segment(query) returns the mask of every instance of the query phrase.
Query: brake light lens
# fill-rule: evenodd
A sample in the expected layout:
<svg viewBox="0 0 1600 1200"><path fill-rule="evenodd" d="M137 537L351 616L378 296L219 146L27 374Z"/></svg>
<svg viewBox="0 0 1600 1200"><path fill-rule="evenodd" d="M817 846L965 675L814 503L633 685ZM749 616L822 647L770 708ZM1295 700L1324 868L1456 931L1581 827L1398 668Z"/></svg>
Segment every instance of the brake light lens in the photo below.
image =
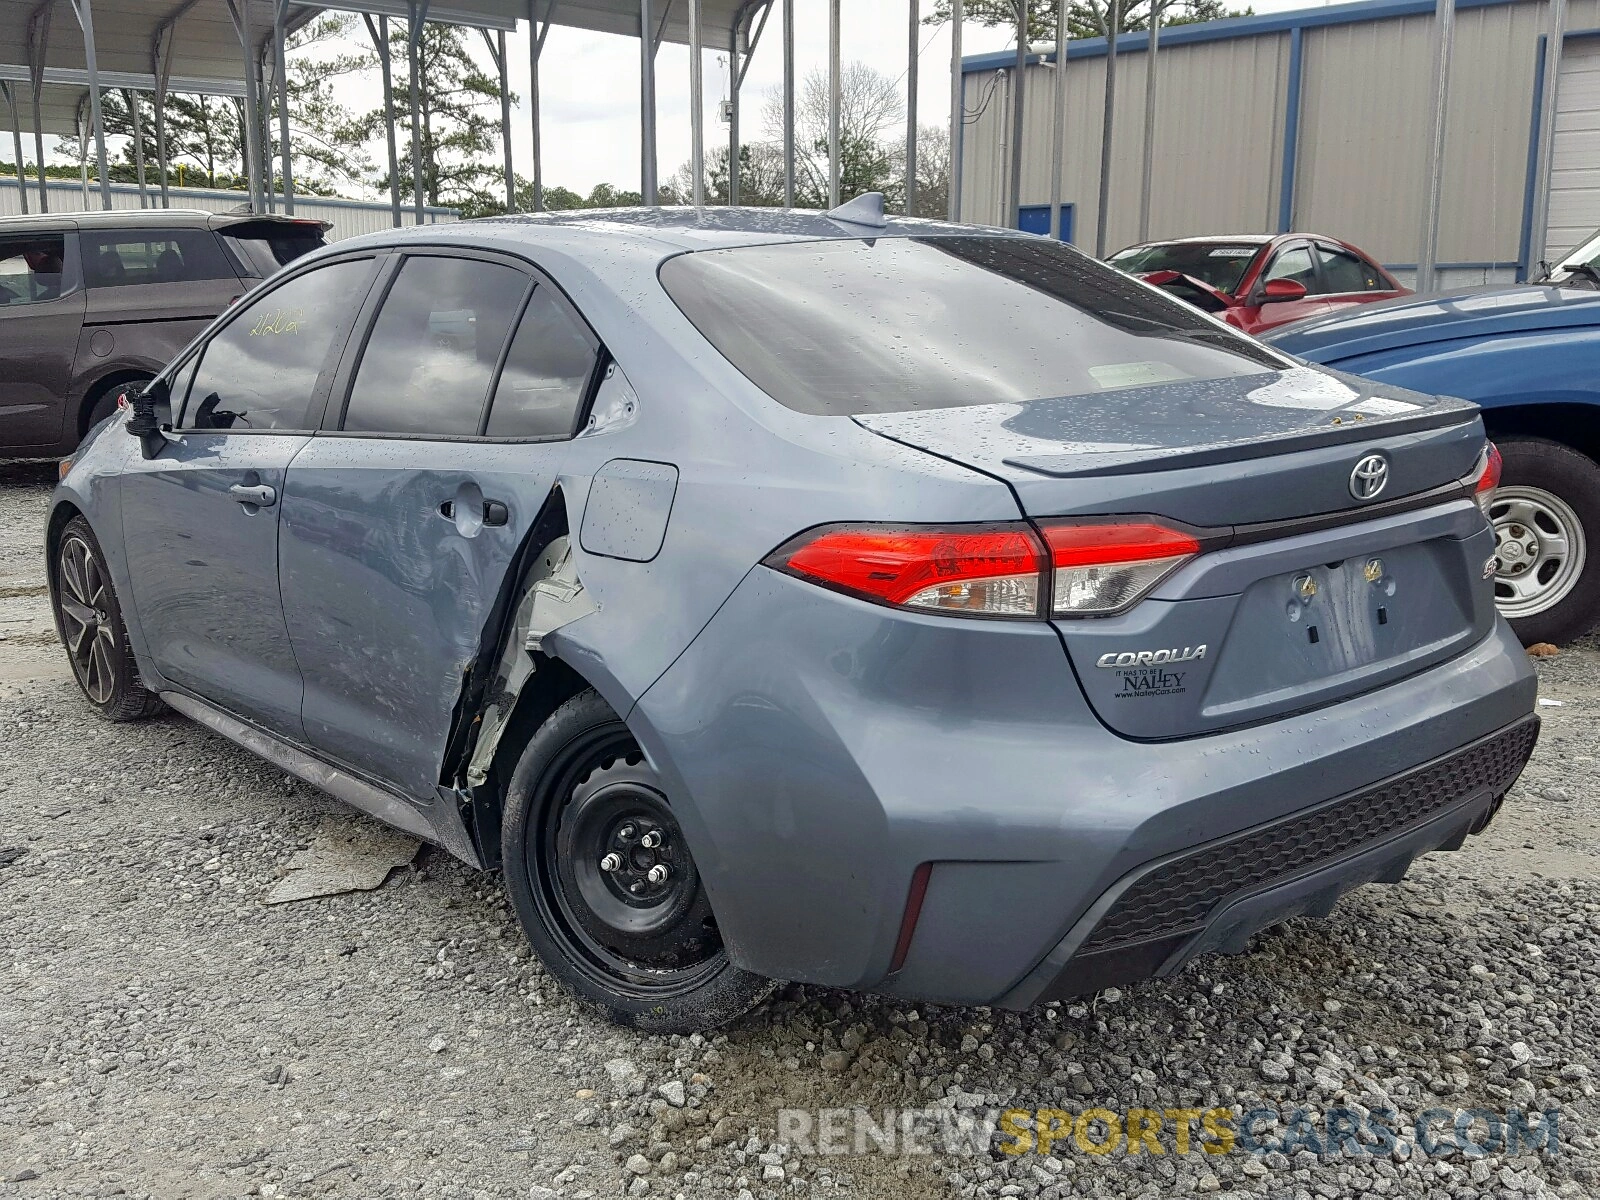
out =
<svg viewBox="0 0 1600 1200"><path fill-rule="evenodd" d="M944 528L866 525L831 526L803 534L767 558L767 565L829 588L896 607L971 616L1023 618L1109 615L1132 606L1202 547L1193 535L1151 522L1048 523L1039 530L1025 523Z"/></svg>
<svg viewBox="0 0 1600 1200"><path fill-rule="evenodd" d="M1202 548L1199 541L1192 535L1153 523L1049 524L1042 528L1054 568L1051 613L1058 616L1104 615L1121 611L1135 603Z"/></svg>
<svg viewBox="0 0 1600 1200"><path fill-rule="evenodd" d="M941 529L860 525L830 527L801 536L769 557L768 564L816 583L879 602L900 607L982 616L1038 617L1045 552L1031 528L1021 525L972 526Z"/></svg>
<svg viewBox="0 0 1600 1200"><path fill-rule="evenodd" d="M1495 492L1501 481L1503 466L1502 456L1496 445L1492 442L1487 442L1473 486L1475 499L1481 510L1487 515L1494 502Z"/></svg>

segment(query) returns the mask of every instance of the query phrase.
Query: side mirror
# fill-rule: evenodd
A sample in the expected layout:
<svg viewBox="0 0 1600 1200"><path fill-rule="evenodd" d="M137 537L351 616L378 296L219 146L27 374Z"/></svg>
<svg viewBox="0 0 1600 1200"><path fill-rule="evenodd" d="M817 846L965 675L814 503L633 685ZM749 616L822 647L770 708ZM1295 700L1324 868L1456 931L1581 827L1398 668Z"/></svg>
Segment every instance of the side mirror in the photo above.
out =
<svg viewBox="0 0 1600 1200"><path fill-rule="evenodd" d="M1299 300L1305 298L1309 292L1304 285L1291 279L1275 279L1267 282L1263 289L1264 302L1275 302Z"/></svg>
<svg viewBox="0 0 1600 1200"><path fill-rule="evenodd" d="M144 458L148 460L155 457L165 443L166 437L160 426L160 412L170 407L170 387L164 379L156 379L141 389L124 394L132 413L126 423L126 431L140 440Z"/></svg>

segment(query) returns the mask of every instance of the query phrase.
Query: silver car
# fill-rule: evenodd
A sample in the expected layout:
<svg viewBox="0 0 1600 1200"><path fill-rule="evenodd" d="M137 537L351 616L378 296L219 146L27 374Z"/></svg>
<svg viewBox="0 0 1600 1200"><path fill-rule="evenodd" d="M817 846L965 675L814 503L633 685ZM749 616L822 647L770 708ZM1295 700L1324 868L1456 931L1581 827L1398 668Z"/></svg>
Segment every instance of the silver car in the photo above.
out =
<svg viewBox="0 0 1600 1200"><path fill-rule="evenodd" d="M1017 232L887 219L869 198L829 214L721 209L643 210L428 226L345 241L300 259L222 317L89 439L55 495L47 543L58 627L88 701L114 721L172 708L366 811L504 876L524 929L551 972L617 1019L652 1029L706 1028L734 1018L784 980L1010 1008L1176 970L1199 953L1242 950L1257 929L1329 907L1356 884L1398 880L1418 853L1459 846L1488 822L1534 746L1534 674L1492 603L1493 536L1482 512L1498 470L1475 407L1308 368L1069 248Z"/></svg>

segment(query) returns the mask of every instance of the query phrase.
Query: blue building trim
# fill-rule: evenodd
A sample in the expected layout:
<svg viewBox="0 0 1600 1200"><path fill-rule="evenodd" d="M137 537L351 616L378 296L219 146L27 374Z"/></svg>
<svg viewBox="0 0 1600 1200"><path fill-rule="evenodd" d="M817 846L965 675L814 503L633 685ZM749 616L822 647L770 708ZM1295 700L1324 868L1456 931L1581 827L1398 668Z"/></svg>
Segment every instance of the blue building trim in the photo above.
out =
<svg viewBox="0 0 1600 1200"><path fill-rule="evenodd" d="M1185 25L1163 26L1161 33L1161 47L1199 43L1415 15L1430 14L1436 10L1434 0L1356 0L1356 2L1280 13L1247 16ZM1015 50L963 57L963 74L1013 68L1015 61ZM1107 51L1104 37L1071 41L1067 59L1103 57ZM1148 49L1148 32L1138 31L1118 35L1118 54L1140 52ZM1497 6L1519 2L1515 0L1457 0L1457 10ZM1053 53L1029 56L1029 64L1053 61Z"/></svg>
<svg viewBox="0 0 1600 1200"><path fill-rule="evenodd" d="M1524 203L1520 232L1516 280L1524 283L1529 275L1534 251L1531 244L1537 186L1537 173L1542 121L1542 103L1548 35L1540 34L1537 39L1536 58L1532 94L1532 110L1525 176Z"/></svg>
<svg viewBox="0 0 1600 1200"><path fill-rule="evenodd" d="M1303 27L1296 25L1290 31L1290 43L1281 173L1278 230L1281 234L1288 232L1293 228L1294 199L1299 133L1303 55Z"/></svg>

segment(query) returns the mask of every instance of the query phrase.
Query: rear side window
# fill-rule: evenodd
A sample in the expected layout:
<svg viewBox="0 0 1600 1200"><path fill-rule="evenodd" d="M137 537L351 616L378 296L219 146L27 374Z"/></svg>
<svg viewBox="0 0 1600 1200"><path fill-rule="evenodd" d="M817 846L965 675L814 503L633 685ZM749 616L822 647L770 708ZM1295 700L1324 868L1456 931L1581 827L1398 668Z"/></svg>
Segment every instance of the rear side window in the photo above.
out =
<svg viewBox="0 0 1600 1200"><path fill-rule="evenodd" d="M344 417L344 430L419 436L460 436L478 434L490 385L512 321L530 280L514 268L479 260L445 257L410 257L403 263L386 296L360 360Z"/></svg>
<svg viewBox="0 0 1600 1200"><path fill-rule="evenodd" d="M86 282L90 288L189 282L238 278L214 236L207 230L168 230L160 231L80 232L80 244Z"/></svg>
<svg viewBox="0 0 1600 1200"><path fill-rule="evenodd" d="M1036 237L957 236L824 241L694 252L671 258L660 268L660 282L689 319L722 354L768 395L795 411L830 416L957 407L1068 396L1176 380L1213 379L1284 369L1290 361L1221 327L1201 313L1067 247Z"/></svg>
<svg viewBox="0 0 1600 1200"><path fill-rule="evenodd" d="M520 321L496 387L486 431L491 437L552 438L571 436L598 357L598 344L552 288L543 284L536 289Z"/></svg>
<svg viewBox="0 0 1600 1200"><path fill-rule="evenodd" d="M1389 291L1390 285L1372 264L1349 252L1319 244L1317 249L1326 283L1326 290L1330 293L1353 293L1367 291Z"/></svg>
<svg viewBox="0 0 1600 1200"><path fill-rule="evenodd" d="M65 240L63 235L40 234L23 237L0 239L0 307L9 308L45 302L56 299L73 289L65 274Z"/></svg>
<svg viewBox="0 0 1600 1200"><path fill-rule="evenodd" d="M1286 249L1278 253L1260 278L1262 283L1278 280L1286 280L1298 283L1305 287L1309 294L1320 291L1309 246L1300 246Z"/></svg>
<svg viewBox="0 0 1600 1200"><path fill-rule="evenodd" d="M180 419L181 427L199 430L257 431L278 429L303 430L313 427L310 411L320 377L348 314L361 303L374 266L371 259L334 263L313 270L241 306L238 314L204 346Z"/></svg>

